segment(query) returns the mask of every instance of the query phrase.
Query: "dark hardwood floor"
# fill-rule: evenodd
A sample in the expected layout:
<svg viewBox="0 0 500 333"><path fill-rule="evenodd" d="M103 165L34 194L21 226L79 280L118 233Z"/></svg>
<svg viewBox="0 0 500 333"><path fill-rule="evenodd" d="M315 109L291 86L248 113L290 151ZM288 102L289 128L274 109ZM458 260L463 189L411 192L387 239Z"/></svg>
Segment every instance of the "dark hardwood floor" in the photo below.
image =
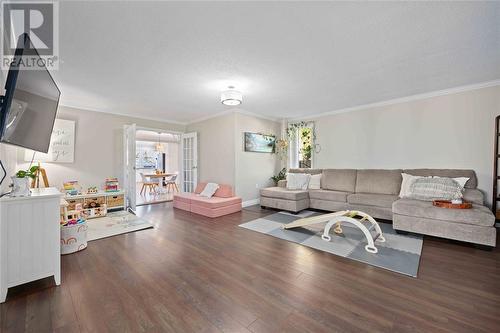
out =
<svg viewBox="0 0 500 333"><path fill-rule="evenodd" d="M425 239L418 278L412 278L240 228L238 224L271 213L254 206L236 214L213 220L172 209L170 203L139 207L138 214L153 222L156 228L91 242L85 251L62 257L63 285L54 288L52 279L46 279L9 290L7 302L0 306L0 332L277 332L500 332L500 252L497 248L489 253L469 246L432 238Z"/></svg>

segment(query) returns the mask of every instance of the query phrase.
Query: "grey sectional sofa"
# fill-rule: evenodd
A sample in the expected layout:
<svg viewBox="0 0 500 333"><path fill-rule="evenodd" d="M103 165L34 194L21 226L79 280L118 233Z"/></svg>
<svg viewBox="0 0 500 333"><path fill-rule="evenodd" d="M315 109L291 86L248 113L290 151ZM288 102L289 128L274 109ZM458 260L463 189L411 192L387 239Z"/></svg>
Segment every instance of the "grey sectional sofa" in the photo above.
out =
<svg viewBox="0 0 500 333"><path fill-rule="evenodd" d="M438 169L381 170L331 169L292 169L288 172L317 174L322 173L320 190L286 190L286 181L280 181L277 187L261 189L260 206L295 212L309 208L329 211L350 210L359 210L379 219L392 220L394 229L463 241L488 246L496 246L496 238L495 217L484 204L484 196L477 188L477 178L473 170ZM398 198L402 180L401 172L421 176L462 177L468 177L469 181L465 184L464 199L473 203L473 208L464 210L447 209L434 207L431 202Z"/></svg>

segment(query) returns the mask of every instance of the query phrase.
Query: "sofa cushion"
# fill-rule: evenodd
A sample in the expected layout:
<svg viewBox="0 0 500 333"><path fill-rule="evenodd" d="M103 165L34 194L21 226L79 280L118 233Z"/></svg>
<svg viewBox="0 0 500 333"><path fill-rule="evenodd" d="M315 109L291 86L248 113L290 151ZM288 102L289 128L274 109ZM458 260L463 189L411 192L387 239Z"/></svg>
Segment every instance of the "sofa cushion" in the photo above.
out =
<svg viewBox="0 0 500 333"><path fill-rule="evenodd" d="M213 197L209 198L200 196L196 196L191 198L191 205L194 206L200 206L214 209L217 208L234 205L235 204L241 204L242 200L241 198L237 197L225 198Z"/></svg>
<svg viewBox="0 0 500 333"><path fill-rule="evenodd" d="M392 205L399 197L396 195L381 194L363 193L354 193L356 194L351 194L347 196L347 202L352 205L362 205L383 207L388 208L392 207Z"/></svg>
<svg viewBox="0 0 500 333"><path fill-rule="evenodd" d="M469 209L450 209L435 207L433 206L432 202L415 200L413 199L400 199L393 203L392 209L394 214L431 219L455 222L459 223L476 225L490 227L494 225L495 221L495 217L487 207L480 205L473 205L473 208Z"/></svg>
<svg viewBox="0 0 500 333"><path fill-rule="evenodd" d="M202 192L207 184L207 182L198 182L196 187L194 193L199 194Z"/></svg>
<svg viewBox="0 0 500 333"><path fill-rule="evenodd" d="M315 199L331 201L342 202L347 202L347 196L352 193L348 192L345 192L329 190L325 190L319 189L321 190L309 190L309 198L311 199Z"/></svg>
<svg viewBox="0 0 500 333"><path fill-rule="evenodd" d="M482 192L480 190L476 189L468 189L466 188L463 193L463 200L469 202L479 205L484 205L484 196Z"/></svg>
<svg viewBox="0 0 500 333"><path fill-rule="evenodd" d="M358 170L357 173L355 193L371 193L395 195L399 194L401 188L402 178L401 174L403 170L385 170L370 169L366 170Z"/></svg>
<svg viewBox="0 0 500 333"><path fill-rule="evenodd" d="M320 174L322 173L322 169L301 168L292 168L287 172L292 173L304 173L312 175L316 174Z"/></svg>
<svg viewBox="0 0 500 333"><path fill-rule="evenodd" d="M230 214L241 211L242 207L240 202L239 204L235 204L216 208L209 208L204 206L194 205L191 206L190 211L193 213L205 216L210 218L214 218Z"/></svg>
<svg viewBox="0 0 500 333"><path fill-rule="evenodd" d="M214 197L227 198L233 197L235 196L234 194L231 186L226 184L219 184L219 188L217 190L214 194Z"/></svg>
<svg viewBox="0 0 500 333"><path fill-rule="evenodd" d="M465 188L469 188L473 189L477 188L477 180L475 172L473 170L455 169L407 169L402 172L412 175L419 176L434 176L454 178L461 177L466 177L470 179L465 183Z"/></svg>
<svg viewBox="0 0 500 333"><path fill-rule="evenodd" d="M296 201L299 200L308 199L309 195L307 190L289 190L284 188L278 187L272 187L268 188L262 189L260 191L261 196L281 199L292 200Z"/></svg>
<svg viewBox="0 0 500 333"><path fill-rule="evenodd" d="M195 193L184 192L180 192L182 193L175 193L173 197L174 201L178 201L188 203L190 203L192 199L193 198L199 195Z"/></svg>
<svg viewBox="0 0 500 333"><path fill-rule="evenodd" d="M357 171L354 169L324 169L321 181L321 188L324 189L337 191L348 192L355 192L356 176Z"/></svg>

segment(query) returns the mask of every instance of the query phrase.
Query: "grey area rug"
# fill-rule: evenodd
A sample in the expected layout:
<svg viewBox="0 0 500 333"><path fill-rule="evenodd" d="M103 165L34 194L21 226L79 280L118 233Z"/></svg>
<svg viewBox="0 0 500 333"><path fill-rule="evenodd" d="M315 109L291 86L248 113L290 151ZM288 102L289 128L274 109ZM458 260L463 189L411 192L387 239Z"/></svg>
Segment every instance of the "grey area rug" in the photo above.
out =
<svg viewBox="0 0 500 333"><path fill-rule="evenodd" d="M287 224L304 217L321 215L321 213L309 211L304 211L297 215L293 215L285 212L277 213L239 225L244 228L316 249L385 269L413 277L417 277L423 241L421 236L413 235L398 235L393 229L391 224L385 223L379 223L387 242L374 242L379 252L375 254L365 252L366 239L361 231L354 226L346 223L342 224L343 234L337 235L331 229L331 242L320 239L326 222L301 228L286 230L281 229L282 224Z"/></svg>

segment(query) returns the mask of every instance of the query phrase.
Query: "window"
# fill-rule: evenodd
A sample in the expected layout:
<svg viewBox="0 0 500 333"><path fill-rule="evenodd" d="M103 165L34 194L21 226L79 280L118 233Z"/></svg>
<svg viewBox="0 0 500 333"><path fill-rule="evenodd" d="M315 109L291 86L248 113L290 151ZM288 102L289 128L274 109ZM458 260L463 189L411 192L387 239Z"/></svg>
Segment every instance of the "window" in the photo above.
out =
<svg viewBox="0 0 500 333"><path fill-rule="evenodd" d="M300 128L298 131L299 157L298 155L299 168L312 168L312 128Z"/></svg>
<svg viewBox="0 0 500 333"><path fill-rule="evenodd" d="M313 164L314 138L314 134L313 123L308 123L306 124L300 124L291 126L288 131L293 134L289 135L290 144L289 145L289 163L290 168L312 168Z"/></svg>

